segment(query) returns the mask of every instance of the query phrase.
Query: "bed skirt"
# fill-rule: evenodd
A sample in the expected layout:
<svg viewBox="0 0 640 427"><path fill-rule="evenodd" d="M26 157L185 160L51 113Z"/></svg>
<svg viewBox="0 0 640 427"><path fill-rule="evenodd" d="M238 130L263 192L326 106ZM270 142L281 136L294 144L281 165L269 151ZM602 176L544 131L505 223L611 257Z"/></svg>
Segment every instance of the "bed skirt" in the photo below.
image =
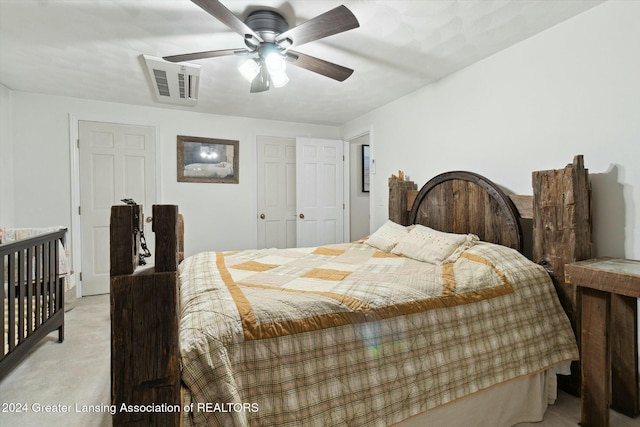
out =
<svg viewBox="0 0 640 427"><path fill-rule="evenodd" d="M513 426L519 423L530 422L538 422L542 420L548 406L554 403L557 397L557 378L554 370L550 369L542 372L508 381L425 412L394 425L394 427L420 427L429 426L433 427L448 426L505 427Z"/></svg>

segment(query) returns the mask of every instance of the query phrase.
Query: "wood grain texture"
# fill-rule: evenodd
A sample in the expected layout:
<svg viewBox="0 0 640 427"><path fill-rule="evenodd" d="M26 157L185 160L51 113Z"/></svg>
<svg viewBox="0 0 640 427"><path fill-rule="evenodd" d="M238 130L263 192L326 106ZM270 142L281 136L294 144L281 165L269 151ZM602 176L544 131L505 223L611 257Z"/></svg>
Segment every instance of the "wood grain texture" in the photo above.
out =
<svg viewBox="0 0 640 427"><path fill-rule="evenodd" d="M604 257L572 263L565 266L565 281L576 286L592 289L611 295L609 318L605 321L610 322L611 326L608 332L610 345L611 371L611 407L633 418L640 414L640 400L638 356L637 298L640 298L640 261ZM583 359L590 357L590 353L583 353Z"/></svg>
<svg viewBox="0 0 640 427"><path fill-rule="evenodd" d="M534 197L531 195L508 195L513 202L516 207L521 218L528 219L533 219L533 207Z"/></svg>
<svg viewBox="0 0 640 427"><path fill-rule="evenodd" d="M610 308L610 295L605 292L584 287L582 291L582 327L581 331L582 341L581 349L582 369L581 394L581 425L587 427L609 427L610 382L610 361L608 347L609 314Z"/></svg>
<svg viewBox="0 0 640 427"><path fill-rule="evenodd" d="M110 275L132 274L138 265L139 248L140 246L139 234L133 233L136 227L135 218L142 221L142 210L140 205L120 205L111 207L110 230ZM142 223L138 223L139 227Z"/></svg>
<svg viewBox="0 0 640 427"><path fill-rule="evenodd" d="M155 261L156 271L160 272L171 271L176 271L179 263L180 240L179 235L179 217L177 205L153 205L153 228L156 238L156 246Z"/></svg>
<svg viewBox="0 0 640 427"><path fill-rule="evenodd" d="M579 344L580 344L580 299L578 298L576 286L565 282L564 268L565 264L591 258L592 248L590 192L588 169L584 168L583 155L576 155L571 163L563 169L540 171L533 172L532 177L534 199L533 208L533 226L532 237L533 241L532 260L546 268L552 279L562 305L570 320ZM576 395L580 394L580 363L575 361L572 365L572 375L558 377L562 389Z"/></svg>
<svg viewBox="0 0 640 427"><path fill-rule="evenodd" d="M482 240L522 250L522 233L517 211L512 201L491 181L475 173L463 171L456 171L442 174L435 177L425 184L417 195L409 217L409 223L421 224L441 231L461 234L468 233L476 234Z"/></svg>
<svg viewBox="0 0 640 427"><path fill-rule="evenodd" d="M564 169L533 172L534 209L533 232L533 261L545 266L554 280L561 301L575 327L578 310L575 286L564 283L564 264L591 258L592 249L590 203L590 187L588 179L588 170L584 168L583 157L580 155L575 157L573 163L568 165Z"/></svg>
<svg viewBox="0 0 640 427"><path fill-rule="evenodd" d="M640 260L618 259L610 257L601 257L568 264L565 267L565 281L570 284L577 285L625 296L636 298L640 298L640 274L636 274L622 269L618 270L605 270L599 267L600 262L614 261L626 263L635 266L640 272Z"/></svg>
<svg viewBox="0 0 640 427"><path fill-rule="evenodd" d="M640 374L638 367L638 342L637 338L638 334L637 311L637 298L612 294L611 299L611 309L612 313L610 327L612 408L630 417L637 417L640 413L640 391L638 387L638 378Z"/></svg>
<svg viewBox="0 0 640 427"><path fill-rule="evenodd" d="M411 181L406 181L393 177L389 179L389 219L392 221L402 225L409 225L409 213L411 205L407 204L410 197L408 193L417 189L417 185Z"/></svg>
<svg viewBox="0 0 640 427"><path fill-rule="evenodd" d="M137 412L120 411L121 405L178 405L182 407L180 391L180 361L178 331L178 301L177 272L156 273L151 267L132 275L124 275L111 277L111 329L112 333L111 364L112 404L116 405L118 411L113 418L113 426L177 426L180 422L181 411Z"/></svg>
<svg viewBox="0 0 640 427"><path fill-rule="evenodd" d="M183 214L179 214L178 219L178 252L179 262L183 261L185 256L184 253L184 219L182 215Z"/></svg>
<svg viewBox="0 0 640 427"><path fill-rule="evenodd" d="M406 201L406 210L410 212L411 209L413 205L418 194L417 185L416 187L414 183L414 189L411 189L407 190Z"/></svg>
<svg viewBox="0 0 640 427"><path fill-rule="evenodd" d="M112 421L114 426L180 426L182 399L180 386L179 319L179 303L177 270L178 260L179 231L177 206L158 205L153 208L154 228L156 235L156 261L160 267L150 266L136 271L138 242L132 237L137 217L142 218L142 209L137 206L112 206L111 227L111 250L112 258L110 299L111 303L111 379L112 403L119 409ZM121 405L171 405L160 411L120 411Z"/></svg>

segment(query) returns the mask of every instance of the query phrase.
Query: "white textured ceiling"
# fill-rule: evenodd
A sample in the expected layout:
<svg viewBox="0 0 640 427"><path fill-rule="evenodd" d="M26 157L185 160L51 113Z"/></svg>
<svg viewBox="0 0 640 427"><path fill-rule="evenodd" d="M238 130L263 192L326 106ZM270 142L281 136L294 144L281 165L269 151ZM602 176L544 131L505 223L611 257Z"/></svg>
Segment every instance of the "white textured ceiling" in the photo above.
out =
<svg viewBox="0 0 640 427"><path fill-rule="evenodd" d="M383 105L498 51L508 47L599 4L604 0L390 0L385 1L357 0L223 1L226 7L243 19L259 6L277 10L294 26L342 4L350 8L361 24L359 28L304 45L295 50L355 69L354 75L341 83L297 67L288 67L290 82L286 87L250 95L248 82L239 75L234 56L195 61L202 66L198 105L194 107L175 107L155 101L140 55L163 56L200 51L244 47L242 38L188 0L0 0L0 83L13 90L238 116L323 124L338 125Z"/></svg>

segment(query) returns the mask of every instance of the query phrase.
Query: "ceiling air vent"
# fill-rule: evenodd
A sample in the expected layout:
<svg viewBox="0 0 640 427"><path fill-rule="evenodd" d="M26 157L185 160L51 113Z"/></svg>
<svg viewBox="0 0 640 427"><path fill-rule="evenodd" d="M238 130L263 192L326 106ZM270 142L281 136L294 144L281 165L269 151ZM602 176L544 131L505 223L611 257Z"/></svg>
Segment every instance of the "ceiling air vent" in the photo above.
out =
<svg viewBox="0 0 640 427"><path fill-rule="evenodd" d="M159 58L146 55L142 55L145 61L150 79L158 102L192 106L197 104L200 73L200 66L195 64L185 63L172 63Z"/></svg>

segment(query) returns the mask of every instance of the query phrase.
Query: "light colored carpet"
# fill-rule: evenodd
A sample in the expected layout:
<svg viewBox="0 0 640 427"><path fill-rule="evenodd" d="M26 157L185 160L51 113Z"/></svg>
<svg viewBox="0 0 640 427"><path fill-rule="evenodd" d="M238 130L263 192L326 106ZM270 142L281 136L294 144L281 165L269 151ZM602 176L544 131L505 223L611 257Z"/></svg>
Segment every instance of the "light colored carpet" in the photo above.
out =
<svg viewBox="0 0 640 427"><path fill-rule="evenodd" d="M62 344L57 343L57 333L53 333L43 340L21 363L18 367L0 382L0 402L8 404L20 404L19 408L27 408L22 412L5 412L0 407L0 426L23 426L98 427L111 426L111 416L108 410L110 402L110 311L108 295L79 298L74 309L66 313L65 340ZM580 399L561 392L555 405L548 408L543 422L521 424L517 427L576 427L580 418ZM611 427L640 427L640 419L631 419L611 411ZM67 409L68 413L52 412Z"/></svg>
<svg viewBox="0 0 640 427"><path fill-rule="evenodd" d="M0 426L66 426L70 427L111 426L111 414L103 412L76 412L76 404L82 411L82 405L105 405L110 403L110 308L108 295L81 298L76 301L76 307L65 314L65 342L57 343L57 332L50 334L8 375L0 383L0 394L3 402L23 405L27 412L0 412ZM50 412L58 409L69 409L68 413Z"/></svg>

